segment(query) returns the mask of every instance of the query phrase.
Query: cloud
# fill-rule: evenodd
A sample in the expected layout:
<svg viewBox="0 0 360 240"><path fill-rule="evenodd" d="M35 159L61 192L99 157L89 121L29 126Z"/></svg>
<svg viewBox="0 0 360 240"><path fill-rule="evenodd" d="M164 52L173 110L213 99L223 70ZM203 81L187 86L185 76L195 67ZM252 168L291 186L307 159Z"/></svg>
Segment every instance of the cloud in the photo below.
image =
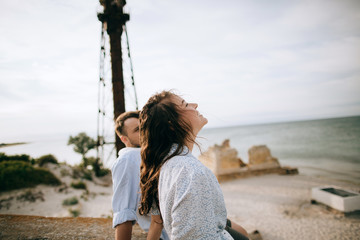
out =
<svg viewBox="0 0 360 240"><path fill-rule="evenodd" d="M360 58L359 1L303 1L299 2L283 1L169 1L156 0L150 1L127 1L126 9L130 12L130 20L127 25L140 108L154 92L166 89L177 89L189 101L198 102L200 111L209 118L208 127L336 116L359 115L360 98L355 90L359 89ZM18 1L1 2L0 14L2 33L0 37L0 100L6 105L0 109L0 124L5 127L4 138L16 134L55 133L72 134L82 131L95 131L96 126L100 41L100 23L95 16L100 7L97 1ZM126 87L130 84L130 63L124 54L124 64ZM111 86L107 85L106 102L110 113L112 104ZM134 100L129 97L126 101L128 109L135 109ZM128 86L126 94L130 96L133 89ZM107 64L106 71L108 77L111 71Z"/></svg>

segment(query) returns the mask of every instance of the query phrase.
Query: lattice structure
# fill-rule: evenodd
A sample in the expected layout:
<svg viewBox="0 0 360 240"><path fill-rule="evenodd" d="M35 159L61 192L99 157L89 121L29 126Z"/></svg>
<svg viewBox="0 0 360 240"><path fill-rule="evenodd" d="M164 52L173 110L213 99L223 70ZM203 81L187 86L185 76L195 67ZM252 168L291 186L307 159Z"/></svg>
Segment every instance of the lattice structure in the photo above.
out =
<svg viewBox="0 0 360 240"><path fill-rule="evenodd" d="M108 2L102 2L104 8L107 3L111 11L105 11L97 15L102 24L101 33L100 62L98 100L97 138L98 143L97 150L97 156L103 164L109 166L115 160L117 151L123 146L119 146L119 140L116 136L114 124L115 115L117 116L124 111L137 110L138 108L137 96L135 86L133 68L130 51L129 41L125 22L129 19L129 15L122 12L122 8L116 7L114 12L114 4ZM125 32L125 38L121 38L121 32ZM121 29L117 29L120 25ZM117 37L121 39L114 39Z"/></svg>

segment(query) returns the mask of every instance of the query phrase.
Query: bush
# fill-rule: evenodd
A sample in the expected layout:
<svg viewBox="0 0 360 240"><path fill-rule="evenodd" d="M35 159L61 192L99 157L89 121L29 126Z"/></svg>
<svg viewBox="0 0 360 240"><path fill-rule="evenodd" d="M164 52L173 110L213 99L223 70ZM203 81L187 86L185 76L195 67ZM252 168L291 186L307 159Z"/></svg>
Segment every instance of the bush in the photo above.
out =
<svg viewBox="0 0 360 240"><path fill-rule="evenodd" d="M69 209L69 213L73 216L71 217L78 217L80 214L80 210L76 209L72 210L74 209Z"/></svg>
<svg viewBox="0 0 360 240"><path fill-rule="evenodd" d="M92 179L92 173L91 175L92 171L91 170L85 169L78 165L79 166L74 166L72 169L72 178L75 179L81 178L91 181Z"/></svg>
<svg viewBox="0 0 360 240"><path fill-rule="evenodd" d="M70 176L71 176L71 175L68 169L61 169L60 171L61 177Z"/></svg>
<svg viewBox="0 0 360 240"><path fill-rule="evenodd" d="M111 169L101 168L99 171L98 177L99 176L100 177L108 175L111 171L109 170Z"/></svg>
<svg viewBox="0 0 360 240"><path fill-rule="evenodd" d="M58 161L57 160L53 155L49 154L47 155L41 156L40 158L36 159L36 163L40 166L42 166L47 163L51 163L58 164Z"/></svg>
<svg viewBox="0 0 360 240"><path fill-rule="evenodd" d="M87 188L85 183L81 181L77 182L73 182L71 183L71 187L75 188L76 189L82 189L86 190Z"/></svg>
<svg viewBox="0 0 360 240"><path fill-rule="evenodd" d="M0 153L0 162L7 161L23 161L28 163L32 163L33 161L33 160L30 156L25 154L17 155L6 155L5 153L1 152Z"/></svg>
<svg viewBox="0 0 360 240"><path fill-rule="evenodd" d="M91 171L87 170L83 170L83 178L90 181L92 180L92 176Z"/></svg>
<svg viewBox="0 0 360 240"><path fill-rule="evenodd" d="M17 197L16 199L20 201L25 201L34 202L38 199L42 201L45 201L43 192L41 191L37 192L33 192L30 190L28 190L22 194L18 196Z"/></svg>
<svg viewBox="0 0 360 240"><path fill-rule="evenodd" d="M106 175L110 173L110 170L108 169L103 168L103 164L101 163L99 158L89 157L87 160L88 164L92 166L94 172L97 177L101 177Z"/></svg>
<svg viewBox="0 0 360 240"><path fill-rule="evenodd" d="M80 167L78 166L74 166L72 169L72 178L74 179L81 178L82 175L81 172L82 171Z"/></svg>
<svg viewBox="0 0 360 240"><path fill-rule="evenodd" d="M62 204L62 205L67 206L69 206L77 204L79 202L77 198L76 197L72 197L72 198L65 199Z"/></svg>
<svg viewBox="0 0 360 240"><path fill-rule="evenodd" d="M36 186L38 184L58 185L61 183L60 180L55 177L52 173L45 169L39 168L34 167L28 163L21 161L17 161L6 161L0 162L0 191L16 189Z"/></svg>

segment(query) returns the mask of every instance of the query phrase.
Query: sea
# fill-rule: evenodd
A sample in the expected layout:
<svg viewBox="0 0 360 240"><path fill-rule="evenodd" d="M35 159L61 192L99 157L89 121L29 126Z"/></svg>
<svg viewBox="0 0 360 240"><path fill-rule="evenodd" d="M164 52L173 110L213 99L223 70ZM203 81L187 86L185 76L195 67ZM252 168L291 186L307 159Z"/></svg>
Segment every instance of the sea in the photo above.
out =
<svg viewBox="0 0 360 240"><path fill-rule="evenodd" d="M332 179L360 184L360 116L355 117L350 117L277 123L253 125L206 129L199 133L199 141L202 151L215 144L219 145L226 139L230 139L230 146L234 148L238 151L238 155L244 162L248 162L248 151L252 146L265 145L269 148L273 157L277 158L282 166L298 167L300 174L314 176L321 178Z"/></svg>
<svg viewBox="0 0 360 240"><path fill-rule="evenodd" d="M248 162L248 151L252 146L265 145L269 148L273 157L277 158L282 166L298 167L299 174L328 179L332 179L351 183L360 184L360 116L350 117L277 123L211 128L204 128L198 135L198 141L202 151L206 151L211 146L215 144L220 145L226 139L230 139L230 146L238 151L238 155L244 162ZM68 136L59 137L58 135L36 139L27 144L4 147L0 148L0 152L4 152L9 155L14 154L28 154L33 157L36 158L46 154L52 154L61 162L65 162L72 165L81 163L81 158L80 154L74 152L72 146L67 146ZM110 167L115 160L114 152L105 162L105 166ZM194 147L193 153L196 157L200 154L200 150ZM95 150L91 150L88 154L90 156L96 156Z"/></svg>

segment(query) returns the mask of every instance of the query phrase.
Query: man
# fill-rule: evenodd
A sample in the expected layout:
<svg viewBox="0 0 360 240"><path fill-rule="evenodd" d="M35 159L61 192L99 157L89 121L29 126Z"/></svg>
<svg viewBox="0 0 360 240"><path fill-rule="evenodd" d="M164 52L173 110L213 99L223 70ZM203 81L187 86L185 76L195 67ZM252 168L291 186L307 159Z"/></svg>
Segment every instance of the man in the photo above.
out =
<svg viewBox="0 0 360 240"><path fill-rule="evenodd" d="M113 216L113 228L115 228L115 240L131 240L132 226L137 222L143 230L148 231L150 226L151 218L148 216L143 216L138 213L138 207L140 199L140 164L141 160L140 153L139 122L139 111L132 111L121 114L115 121L115 128L117 134L126 147L119 151L119 156L111 168L113 183L113 196L112 200ZM163 229L161 236L164 240L168 239L165 231Z"/></svg>

